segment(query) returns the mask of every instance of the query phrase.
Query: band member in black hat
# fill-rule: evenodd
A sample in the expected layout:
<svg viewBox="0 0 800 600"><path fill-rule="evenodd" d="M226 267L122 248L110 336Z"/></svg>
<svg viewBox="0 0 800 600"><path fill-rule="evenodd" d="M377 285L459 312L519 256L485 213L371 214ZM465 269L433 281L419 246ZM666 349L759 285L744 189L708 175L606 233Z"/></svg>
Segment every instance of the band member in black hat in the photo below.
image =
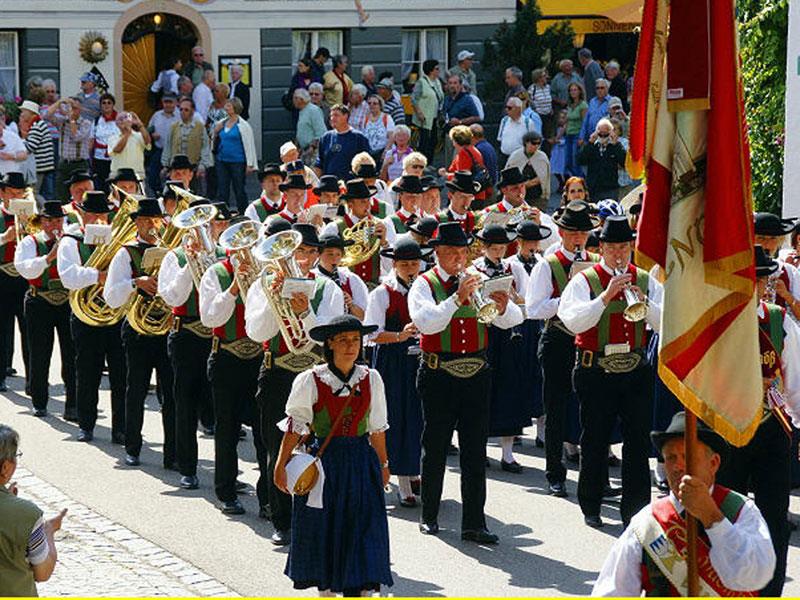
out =
<svg viewBox="0 0 800 600"><path fill-rule="evenodd" d="M652 421L652 368L646 358L646 324L659 331L661 307L654 299L659 283L647 273L629 262L635 236L625 216L611 216L606 221L600 236L602 261L574 276L564 290L558 308L558 316L569 330L574 333L577 350L573 380L581 407L580 416L582 426L581 447L582 452L578 488L578 499L587 525L597 528L604 526L599 514L607 477L608 443L617 418L621 419L624 448L622 463L623 480L621 514L624 525L650 500L650 480L648 460L650 445L648 434ZM638 300L631 300L625 292L632 292Z"/></svg>
<svg viewBox="0 0 800 600"><path fill-rule="evenodd" d="M561 243L557 251L539 261L532 269L526 293L526 317L546 322L540 337L538 356L542 369L544 410L547 422L547 432L545 438L546 462L546 475L550 494L559 497L566 497L566 469L562 461L563 445L567 437L567 410L573 392L571 379L574 362L574 335L560 320L557 315L561 296L569 281L576 271L587 263L599 261L598 255L587 254L584 249L587 237L599 222L591 213L590 206L584 201L574 201L556 212L554 220L559 229Z"/></svg>
<svg viewBox="0 0 800 600"><path fill-rule="evenodd" d="M351 162L351 170L354 178L361 178L371 188L375 188L375 191L370 199L370 213L375 217L379 219L384 220L395 211L394 204L384 201L387 191L387 184L383 180L379 178L379 173L374 159L367 152L362 152L355 155Z"/></svg>
<svg viewBox="0 0 800 600"><path fill-rule="evenodd" d="M72 338L75 351L77 409L79 428L78 441L91 442L97 418L99 391L103 368L107 363L111 397L111 438L114 443L124 443L126 366L121 337L121 322L106 325L98 323L85 323L73 313L70 318ZM85 238L86 227L90 225L108 225L110 209L105 192L99 191L85 192L83 201L77 206L81 216L82 226L78 230L72 229L63 237L58 246L57 266L60 280L67 290L78 290L98 284L102 286L109 272L85 265L98 246Z"/></svg>
<svg viewBox="0 0 800 600"><path fill-rule="evenodd" d="M12 366L14 350L14 322L15 318L20 331L23 359L26 381L26 393L29 393L29 381L27 329L24 318L24 300L28 285L27 280L19 275L14 265L14 257L17 246L15 216L9 212L11 200L20 198L24 195L25 181L21 172L7 172L0 180L0 197L2 201L0 224L0 392L7 391L6 376L15 372Z"/></svg>
<svg viewBox="0 0 800 600"><path fill-rule="evenodd" d="M199 310L202 324L212 330L211 347L207 368L216 419L214 443L214 476L215 492L224 514L243 515L245 511L237 496L238 461L237 444L242 423L252 424L255 449L260 471L257 493L262 507L267 503L267 461L254 402L256 383L263 355L261 345L248 338L245 329L245 314L244 291L240 287L241 276L246 275L247 263L237 262L235 269L232 257L228 256L207 269L201 279L199 291ZM230 220L232 225L246 219L244 216ZM257 279L250 289L262 286Z"/></svg>
<svg viewBox="0 0 800 600"><path fill-rule="evenodd" d="M347 268L340 266L344 253L345 248L354 245L353 240L342 240L338 233L328 233L320 236L320 253L317 265L312 271L316 276L328 277L341 289L344 297L345 311L356 316L359 320L363 320L367 306L369 291L365 283L354 273Z"/></svg>
<svg viewBox="0 0 800 600"><path fill-rule="evenodd" d="M791 424L800 425L800 329L794 320L787 316L786 310L763 300L765 288L781 267L780 262L772 258L762 247L757 245L755 251L760 352L764 392L762 420L753 438L744 446L730 449L730 457L719 471L718 482L742 494L753 492L755 503L767 524L776 556L775 570L771 580L759 593L763 596L781 596L786 570L789 533L787 518L791 488L791 463L796 458L791 451Z"/></svg>
<svg viewBox="0 0 800 600"><path fill-rule="evenodd" d="M476 225L476 215L470 208L476 194L480 189L480 184L474 181L472 174L468 171L457 171L445 184L448 190L449 207L439 213L437 217L440 223L456 222L460 224L466 235L472 235Z"/></svg>
<svg viewBox="0 0 800 600"><path fill-rule="evenodd" d="M426 189L417 175L403 175L397 183L391 189L398 194L400 208L394 213L383 219L387 229L387 240L395 240L397 236L408 232L408 227L419 218L419 208L422 197Z"/></svg>
<svg viewBox="0 0 800 600"><path fill-rule="evenodd" d="M126 319L122 325L122 338L127 364L127 375L125 405L125 442L126 452L125 465L130 466L139 466L142 443L142 428L144 416L144 402L147 395L152 371L155 369L161 392L161 411L164 436L163 467L167 469L175 469L175 423L173 385L173 372L167 352L167 335L143 335L134 330ZM134 220L137 232L136 239L119 250L111 261L103 293L104 298L110 307L118 308L127 304L135 293L151 297L157 294L157 278L146 274L142 264L145 251L158 245L158 233L163 223L164 215L157 200L152 197L139 200L138 210L131 213L130 218Z"/></svg>
<svg viewBox="0 0 800 600"><path fill-rule="evenodd" d="M764 300L789 310L796 318L800 318L800 273L796 268L777 258L778 269L771 277L765 291L766 296ZM798 219L792 218L781 219L776 215L764 212L757 212L754 216L754 223L755 243L761 246L769 256L776 258L785 239L793 230Z"/></svg>
<svg viewBox="0 0 800 600"><path fill-rule="evenodd" d="M386 225L370 213L370 199L375 192L375 188L370 186L362 179L351 179L346 184L346 191L341 197L346 203L347 208L344 215L323 228L323 234L336 232L345 239L344 231L353 227L363 219L371 219L374 223L374 229L370 241L378 237L380 241L380 248L387 248L392 240L388 240ZM371 289L378 285L381 275L387 273L391 268L389 262L383 263L378 251L359 264L350 267L367 285Z"/></svg>
<svg viewBox="0 0 800 600"><path fill-rule="evenodd" d="M419 208L419 213L420 217L430 216L435 218L441 210L441 187L436 177L430 175L426 175L421 178L421 181L424 191L421 197Z"/></svg>
<svg viewBox="0 0 800 600"><path fill-rule="evenodd" d="M277 463L282 433L274 426L284 415L287 397L297 376L320 362L320 354L316 346L299 353L303 344L299 342L294 354L290 350L285 336L281 333L279 317L274 311L262 285L252 285L248 291L246 317L247 336L263 344L265 356L258 378L257 404L259 408L261 428L268 455L269 501L275 531L271 539L275 545L287 545L290 540L291 514L291 498L272 483L271 477ZM309 224L296 224L292 228L302 234L302 243L295 249L293 257L303 276L315 280L314 292L310 297L302 293L295 292L290 299L291 311L298 319L306 340L312 327L326 323L336 316L342 315L345 309L342 291L327 277L314 276L311 270L319 255L321 244L313 226ZM270 290L273 301L280 297L283 284L286 278L285 273L277 272L272 276Z"/></svg>
<svg viewBox="0 0 800 600"><path fill-rule="evenodd" d="M321 592L342 593L346 596L365 596L393 582L390 570L388 529L383 487L388 484L390 467L386 452L387 409L383 383L378 372L356 362L360 356L364 336L374 332L375 326L364 326L352 315L344 315L309 330L312 339L322 344L326 363L300 374L296 379L285 407L286 427L274 473L276 485L287 494L294 488L287 475L287 466L293 450L303 435L312 434L324 476L309 495L295 495L292 520L292 540L286 572L298 590L314 586Z"/></svg>
<svg viewBox="0 0 800 600"><path fill-rule="evenodd" d="M420 276L411 287L408 298L410 315L421 334L422 359L417 381L423 404L424 426L423 432L422 487L423 514L420 528L423 533L436 535L439 531L438 516L447 453L454 428L459 432L462 500L462 539L485 543L496 543L498 538L486 529L484 510L486 492L485 469L491 377L486 358L488 327L479 320L473 295L483 283L480 273L466 273L468 248L472 240L457 223L442 223L428 245L434 247L438 265ZM492 324L501 328L510 328L523 322L522 314L505 293L497 292L491 295L498 313Z"/></svg>
<svg viewBox="0 0 800 600"><path fill-rule="evenodd" d="M305 178L301 175L289 175L285 181L279 184L279 188L283 194L285 205L278 215L293 224L299 222L303 213L303 209L306 198L306 192L314 186L306 182Z"/></svg>
<svg viewBox="0 0 800 600"><path fill-rule="evenodd" d="M263 223L271 216L280 213L285 207L285 202L279 186L284 180L285 174L278 163L267 163L259 173L259 179L262 190L261 194L259 198L251 202L245 210L244 215L252 220Z"/></svg>
<svg viewBox="0 0 800 600"><path fill-rule="evenodd" d="M334 216L340 216L344 215L345 207L340 201L341 189L343 184L335 175L323 175L320 179L319 185L313 190L319 199L319 204L338 207ZM330 222L336 217L327 215L322 218L325 224Z"/></svg>
<svg viewBox="0 0 800 600"><path fill-rule="evenodd" d="M65 214L60 202L45 202L40 216L41 232L24 237L17 246L13 264L21 276L28 280L29 288L25 298L25 315L29 345L30 390L35 416L40 417L46 416L49 396L48 377L55 333L58 337L61 359L61 373L66 392L64 419L77 422L75 387L74 352L70 330L70 309L68 301L68 294L59 278L57 259L58 246L65 226Z"/></svg>
<svg viewBox="0 0 800 600"><path fill-rule="evenodd" d="M187 376L187 374L204 374L211 349L211 330L200 322L199 299L195 276L207 261L225 259L225 252L216 243L220 234L229 226L231 215L226 203L213 203L217 214L207 227L206 232L213 247L213 255L201 244L200 233L190 235L184 243L166 254L160 266L158 280L158 293L172 309L173 323L167 342L167 348L174 374L174 389L176 424L176 455L179 471L181 475L180 486L185 489L194 489L198 488L197 467L197 424L199 416L206 428L213 427L213 407L209 382L206 376ZM205 199L192 202L192 207L211 203Z"/></svg>
<svg viewBox="0 0 800 600"><path fill-rule="evenodd" d="M85 170L75 170L66 182L69 190L69 198L65 198L62 204L77 203L81 201L85 192L94 190L94 181L91 173Z"/></svg>
<svg viewBox="0 0 800 600"><path fill-rule="evenodd" d="M170 180L178 180L183 182L185 188L197 192L196 188L198 183L194 178L196 165L192 163L187 155L181 154L177 154L172 157L168 167L165 179Z"/></svg>
<svg viewBox="0 0 800 600"><path fill-rule="evenodd" d="M178 206L178 197L173 187L182 189L186 189L183 182L179 180L167 180L158 199L161 209L164 214L165 223L169 224L172 218L175 214Z"/></svg>
<svg viewBox="0 0 800 600"><path fill-rule="evenodd" d="M683 509L699 521L701 532L697 546L701 596L738 596L759 595L758 591L771 577L776 563L763 518L755 504L745 496L720 485L719 466L731 463L727 443L699 420L697 424L698 449L692 476L686 474L686 458L684 454L685 412L675 414L666 431L654 431L649 435L666 463L670 494L650 503L635 515L608 555L592 591L593 596L639 597L643 592L648 596L688 596L686 553L686 526Z"/></svg>
<svg viewBox="0 0 800 600"><path fill-rule="evenodd" d="M130 194L137 194L142 192L141 181L133 168L119 168L110 173L106 183L112 183L124 191Z"/></svg>

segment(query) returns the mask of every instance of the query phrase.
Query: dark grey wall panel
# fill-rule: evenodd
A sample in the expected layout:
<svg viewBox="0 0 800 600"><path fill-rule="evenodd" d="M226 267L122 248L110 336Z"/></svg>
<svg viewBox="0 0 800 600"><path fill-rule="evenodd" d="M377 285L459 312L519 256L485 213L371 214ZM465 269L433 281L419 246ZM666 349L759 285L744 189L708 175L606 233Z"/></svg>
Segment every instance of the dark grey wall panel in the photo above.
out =
<svg viewBox="0 0 800 600"><path fill-rule="evenodd" d="M19 32L20 46L21 85L24 89L26 81L32 77L37 76L44 78L53 78L60 86L59 47L59 29L27 29Z"/></svg>
<svg viewBox="0 0 800 600"><path fill-rule="evenodd" d="M291 61L292 29L282 29L261 29L261 91L262 107L261 116L262 158L264 162L278 160L278 149L281 143L292 137L294 133L291 120L291 114L281 106L281 98L288 89L292 74Z"/></svg>

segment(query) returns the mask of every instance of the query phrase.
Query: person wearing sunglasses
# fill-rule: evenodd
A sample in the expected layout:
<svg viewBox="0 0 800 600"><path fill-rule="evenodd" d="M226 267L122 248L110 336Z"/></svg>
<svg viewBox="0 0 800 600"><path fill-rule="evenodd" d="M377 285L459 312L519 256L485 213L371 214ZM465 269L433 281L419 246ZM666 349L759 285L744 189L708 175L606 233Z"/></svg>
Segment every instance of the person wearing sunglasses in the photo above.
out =
<svg viewBox="0 0 800 600"><path fill-rule="evenodd" d="M205 61L205 53L203 47L197 46L191 50L191 59L184 68L183 74L191 79L193 86L197 86L202 81L205 71L209 70L213 70L213 65Z"/></svg>

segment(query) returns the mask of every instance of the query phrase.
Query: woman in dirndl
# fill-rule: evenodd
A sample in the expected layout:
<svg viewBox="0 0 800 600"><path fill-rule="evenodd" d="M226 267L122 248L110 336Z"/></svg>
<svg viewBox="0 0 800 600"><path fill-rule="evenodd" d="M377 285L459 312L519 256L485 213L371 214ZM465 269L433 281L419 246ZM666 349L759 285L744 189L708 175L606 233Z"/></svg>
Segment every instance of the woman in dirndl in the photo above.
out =
<svg viewBox="0 0 800 600"><path fill-rule="evenodd" d="M381 251L381 255L393 260L393 271L370 293L364 324L378 326L370 340L376 345L372 357L372 365L381 375L385 385L389 428L386 434L386 441L391 473L398 477L398 503L404 507L417 507L416 496L419 492L421 457L421 440L423 420L421 402L417 392L416 381L420 351L416 338L417 330L410 318L407 301L407 294L413 281L418 275L426 257L433 249L421 249L418 243L405 234L397 238L395 246Z"/></svg>
<svg viewBox="0 0 800 600"><path fill-rule="evenodd" d="M281 490L291 493L287 478L287 464L302 437L310 433L310 450L313 455L322 447L327 436L333 436L320 460L322 469L315 486L322 486L321 507L309 506L310 500L320 490L312 490L309 495L294 495L289 556L285 570L297 589L316 587L323 596L342 592L345 596L367 595L393 582L390 570L388 526L385 509L384 488L389 482L389 465L386 454L385 431L388 427L384 386L379 372L355 362L360 358L364 335L374 332L376 328L364 326L352 315L342 315L309 330L312 339L323 344L323 354L326 362L300 374L294 381L286 408L285 432L274 474L274 483Z"/></svg>

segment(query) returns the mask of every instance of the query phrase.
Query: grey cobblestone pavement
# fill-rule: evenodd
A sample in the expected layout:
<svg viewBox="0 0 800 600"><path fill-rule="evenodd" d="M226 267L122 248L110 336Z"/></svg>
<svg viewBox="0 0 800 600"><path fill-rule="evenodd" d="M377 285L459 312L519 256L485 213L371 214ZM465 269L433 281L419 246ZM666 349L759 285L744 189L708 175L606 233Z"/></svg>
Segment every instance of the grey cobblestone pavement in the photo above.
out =
<svg viewBox="0 0 800 600"><path fill-rule="evenodd" d="M127 596L131 597L152 596L207 596L228 597L237 595L230 589L184 560L143 538L123 526L108 519L70 498L53 486L20 467L15 476L20 496L35 502L45 513L46 518L65 508L69 509L61 530L56 535L59 563L50 581L38 585L39 596Z"/></svg>

